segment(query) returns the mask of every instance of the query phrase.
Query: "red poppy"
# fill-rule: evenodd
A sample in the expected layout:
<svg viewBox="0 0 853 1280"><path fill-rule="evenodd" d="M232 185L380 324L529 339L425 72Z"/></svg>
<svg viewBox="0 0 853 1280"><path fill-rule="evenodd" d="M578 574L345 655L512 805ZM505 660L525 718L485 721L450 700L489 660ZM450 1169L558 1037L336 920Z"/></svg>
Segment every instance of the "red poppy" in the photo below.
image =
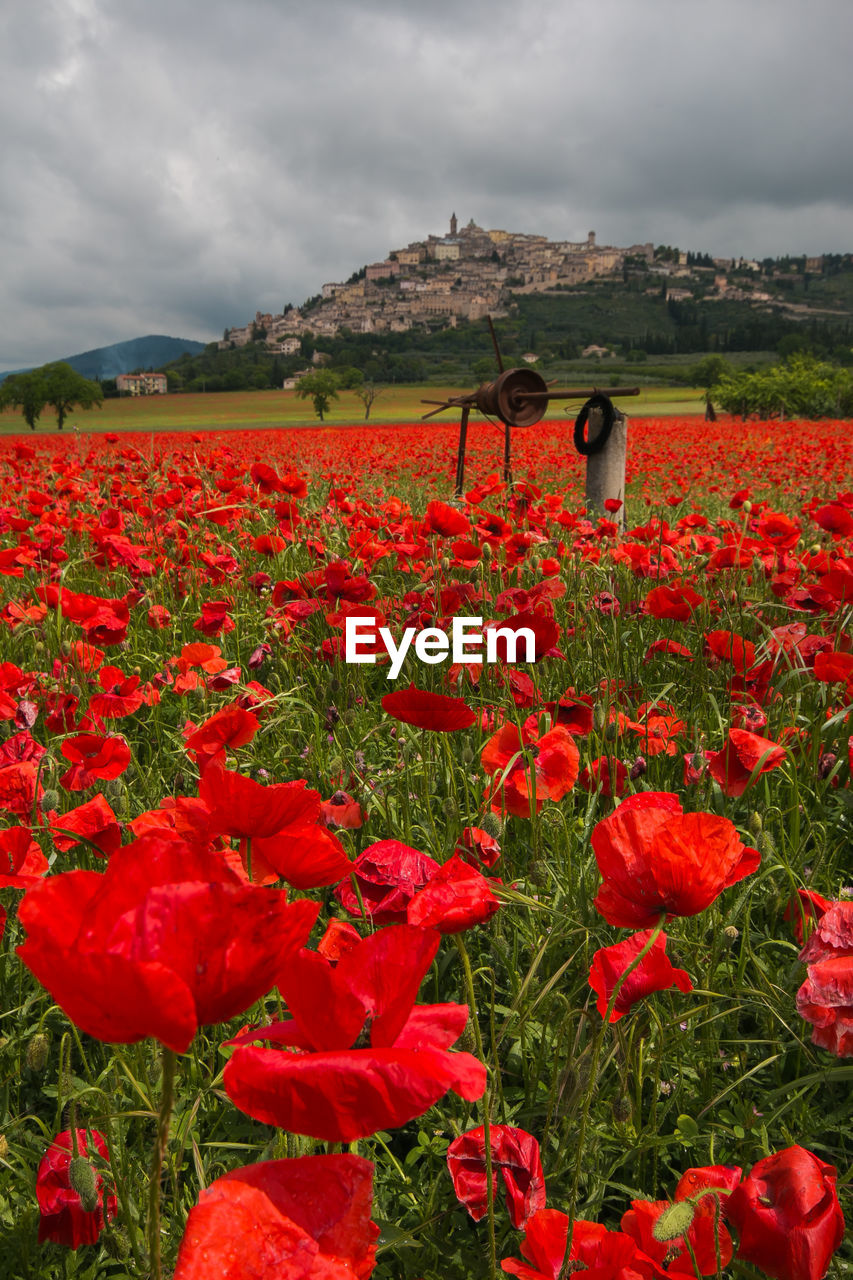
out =
<svg viewBox="0 0 853 1280"><path fill-rule="evenodd" d="M84 839L106 858L112 856L121 844L121 829L114 813L103 795L99 792L88 802L54 818L49 827L56 847L65 853Z"/></svg>
<svg viewBox="0 0 853 1280"><path fill-rule="evenodd" d="M75 592L51 584L36 591L50 608L60 608L64 617L80 625L89 641L95 645L114 646L125 640L130 618L129 608L125 600L99 597Z"/></svg>
<svg viewBox="0 0 853 1280"><path fill-rule="evenodd" d="M791 922L795 938L801 947L804 942L805 931L810 929L826 912L834 904L829 900L809 889L802 888L797 890L797 894L790 900L785 910L784 919Z"/></svg>
<svg viewBox="0 0 853 1280"><path fill-rule="evenodd" d="M193 624L194 629L208 636L215 636L232 631L236 625L230 615L233 604L231 600L203 601L201 615Z"/></svg>
<svg viewBox="0 0 853 1280"><path fill-rule="evenodd" d="M538 1141L533 1136L521 1129L505 1125L491 1125L490 1140L492 1172L492 1196L496 1195L499 1172L506 1191L506 1205L513 1227L522 1230L532 1215L545 1207L546 1194ZM488 1204L484 1127L480 1126L460 1135L447 1148L447 1162L457 1198L463 1204L474 1221L479 1221L486 1215Z"/></svg>
<svg viewBox="0 0 853 1280"><path fill-rule="evenodd" d="M609 1022L618 1021L639 1001L654 992L664 990L674 986L684 994L693 990L691 979L685 970L674 968L666 955L667 935L661 932L656 939L650 950L621 986ZM589 975L590 985L598 996L597 1009L604 1018L616 984L648 941L652 931L646 930L635 934L621 942L595 952Z"/></svg>
<svg viewBox="0 0 853 1280"><path fill-rule="evenodd" d="M732 632L725 630L717 630L706 633L704 637L706 657L717 662L729 661L741 675L755 663L755 645Z"/></svg>
<svg viewBox="0 0 853 1280"><path fill-rule="evenodd" d="M424 527L426 532L433 532L443 536L456 536L467 535L470 531L470 523L458 508L438 500L433 500L428 505L425 516Z"/></svg>
<svg viewBox="0 0 853 1280"><path fill-rule="evenodd" d="M39 767L34 759L5 763L0 769L0 811L6 811L24 819L31 819L35 803L42 796L42 788L39 779Z"/></svg>
<svg viewBox="0 0 853 1280"><path fill-rule="evenodd" d="M833 650L816 653L814 661L814 675L818 681L830 683L853 683L853 653Z"/></svg>
<svg viewBox="0 0 853 1280"><path fill-rule="evenodd" d="M741 704L737 704L732 707L732 719L734 727L747 730L754 733L767 726L767 716L763 709L755 703L751 702Z"/></svg>
<svg viewBox="0 0 853 1280"><path fill-rule="evenodd" d="M685 622L690 621L698 607L703 603L703 597L690 587L685 585L665 585L661 584L651 590L647 595L643 603L643 611L653 617L660 620L669 619Z"/></svg>
<svg viewBox="0 0 853 1280"><path fill-rule="evenodd" d="M644 664L648 662L658 653L664 653L690 661L694 661L694 656L691 650L679 643L669 639L660 638L652 643L647 649L643 659Z"/></svg>
<svg viewBox="0 0 853 1280"><path fill-rule="evenodd" d="M665 912L668 916L692 916L706 909L723 890L755 871L760 864L760 854L740 841L734 826L727 818L705 813L683 814L677 796L666 792L641 792L622 801L612 815L597 824L590 838L603 882L593 904L611 925L630 927L649 927Z"/></svg>
<svg viewBox="0 0 853 1280"><path fill-rule="evenodd" d="M49 868L48 862L42 851L32 838L29 828L25 826L16 826L0 831L0 888L27 888L36 883L46 874Z"/></svg>
<svg viewBox="0 0 853 1280"><path fill-rule="evenodd" d="M153 629L162 630L168 628L171 624L172 616L169 610L163 606L155 604L150 607L146 616L147 625Z"/></svg>
<svg viewBox="0 0 853 1280"><path fill-rule="evenodd" d="M84 1207L80 1193L72 1187L69 1170L73 1157L72 1130L65 1130L55 1136L39 1165L36 1180L36 1194L40 1215L38 1238L40 1243L48 1241L75 1249L96 1243L106 1223L117 1216L117 1199L115 1194L105 1193L103 1176L92 1169L92 1207ZM88 1143L90 1135L95 1150L99 1156L108 1161L109 1155L105 1139L99 1131L77 1128L76 1134L79 1159L86 1160L89 1155Z"/></svg>
<svg viewBox="0 0 853 1280"><path fill-rule="evenodd" d="M485 1087L485 1067L468 1053L448 1051L465 1028L468 1006L453 1004L414 1006L417 991L438 950L440 934L400 924L375 933L341 956L335 966L316 952L301 950L283 965L277 982L292 1014L291 1020L241 1032L232 1042L238 1046L225 1068L224 1083L229 1097L242 1110L260 1121L329 1141L350 1142L383 1129L396 1127L421 1114L450 1088L468 1101L479 1099ZM264 1039L283 1048L261 1048L251 1042Z"/></svg>
<svg viewBox="0 0 853 1280"><path fill-rule="evenodd" d="M140 682L139 674L128 676L115 666L107 665L98 670L98 682L104 692L95 695L90 699L89 712L105 719L118 719L132 715L143 705L144 697L143 690L139 688Z"/></svg>
<svg viewBox="0 0 853 1280"><path fill-rule="evenodd" d="M407 908L407 923L428 928L436 928L440 933L449 934L461 932L468 928L488 921L499 909L500 903L493 893L488 880L455 853L410 901Z"/></svg>
<svg viewBox="0 0 853 1280"><path fill-rule="evenodd" d="M822 1280L833 1255L844 1237L844 1219L836 1191L836 1169L797 1144L756 1162L748 1175L733 1191L726 1205L726 1217L736 1228L739 1238L737 1257L753 1263L765 1274L776 1280Z"/></svg>
<svg viewBox="0 0 853 1280"><path fill-rule="evenodd" d="M661 1273L657 1265L623 1232L609 1231L598 1223L576 1218L573 1226L571 1247L568 1260L572 1272L590 1273L594 1280L657 1280ZM568 1216L558 1210L542 1208L527 1221L521 1252L527 1263L513 1258L502 1260L501 1266L504 1271L525 1280L561 1280L568 1273L565 1267L568 1235Z"/></svg>
<svg viewBox="0 0 853 1280"><path fill-rule="evenodd" d="M296 889L305 890L336 884L351 871L353 865L337 837L323 826L316 824L311 826L289 828L269 837L255 837L251 843L252 878L260 882L265 876L274 879L281 877ZM244 864L248 865L248 846L245 841L240 845L244 858Z"/></svg>
<svg viewBox="0 0 853 1280"><path fill-rule="evenodd" d="M666 1262L666 1275L696 1277L690 1250L701 1275L716 1275L718 1245L721 1265L727 1267L733 1252L731 1237L723 1222L716 1196L709 1194L694 1202L692 1219L686 1230L664 1241L655 1239L654 1230L662 1216L674 1206L668 1201L653 1201L632 1200L630 1209L622 1217L620 1226L653 1261L662 1266ZM680 1180L674 1203L683 1203L700 1191L718 1186L721 1192L728 1192L740 1176L740 1169L720 1167L716 1169L691 1170ZM727 1197L723 1195L719 1198L724 1204Z"/></svg>
<svg viewBox="0 0 853 1280"><path fill-rule="evenodd" d="M708 760L709 772L719 784L725 795L736 797L742 795L753 779L781 764L786 756L785 748L775 742L743 729L730 728L727 741L723 748Z"/></svg>
<svg viewBox="0 0 853 1280"><path fill-rule="evenodd" d="M839 1057L853 1057L853 901L828 903L826 910L818 919L812 934L799 956L808 966L807 978L797 993L797 1008L801 1016L813 1026L812 1041Z"/></svg>
<svg viewBox="0 0 853 1280"><path fill-rule="evenodd" d="M288 953L305 942L320 907L305 900L287 904L283 893L247 886L218 857L152 834L114 853L103 872L73 871L51 876L27 891L19 907L19 917L28 937L17 953L74 1023L88 1034L107 1042L130 1043L151 1035L178 1052L185 1052L199 1025L230 1020L271 989Z"/></svg>
<svg viewBox="0 0 853 1280"><path fill-rule="evenodd" d="M252 742L259 727L259 721L255 714L236 704L232 704L217 712L184 736L185 749L195 754L201 772L213 758L224 764L224 753L226 748L234 749Z"/></svg>
<svg viewBox="0 0 853 1280"><path fill-rule="evenodd" d="M624 794L628 781L628 770L621 760L615 760L615 768L611 771L611 759L605 756L600 756L590 762L579 774L578 783L587 792L592 793L600 789L602 796L609 798L614 796L620 797Z"/></svg>
<svg viewBox="0 0 853 1280"><path fill-rule="evenodd" d="M373 1164L353 1154L335 1154L262 1162L224 1174L200 1193L198 1204L190 1212L172 1280L209 1280L214 1271L218 1280L237 1280L274 1275L280 1280L329 1280L333 1277L367 1279L373 1271L378 1228L371 1221Z"/></svg>
<svg viewBox="0 0 853 1280"><path fill-rule="evenodd" d="M320 793L307 788L304 780L265 785L213 762L206 768L199 784L199 796L211 814L211 830L227 835L250 839L274 836L287 828L303 828L316 823L320 812Z"/></svg>
<svg viewBox="0 0 853 1280"><path fill-rule="evenodd" d="M366 914L377 924L383 924L406 921L408 904L414 896L441 868L433 858L397 840L384 840L368 846L357 858L350 868L357 882ZM353 916L361 917L361 908L354 887L349 879L343 881L335 891L336 900Z"/></svg>
<svg viewBox="0 0 853 1280"><path fill-rule="evenodd" d="M442 732L456 731L469 728L476 722L477 716L462 699L420 690L410 684L408 688L386 694L381 701L384 711L396 719L423 729Z"/></svg>
<svg viewBox="0 0 853 1280"><path fill-rule="evenodd" d="M71 766L59 779L60 785L70 791L80 791L92 786L96 781L113 780L122 774L128 767L131 757L130 749L123 736L85 732L66 739L61 746L62 755L71 762Z"/></svg>
<svg viewBox="0 0 853 1280"><path fill-rule="evenodd" d="M593 698L589 695L576 693L574 689L569 689L557 701L545 703L545 709L550 713L554 726L559 725L566 729L574 736L587 736L593 729Z"/></svg>
<svg viewBox="0 0 853 1280"><path fill-rule="evenodd" d="M532 759L532 767L535 778L535 809L539 813L545 800L558 801L572 789L578 776L579 753L570 732L559 725L539 738L534 730L525 731L523 741L515 724L507 722L488 741L481 754L481 764L491 782L489 795L493 812L504 810L516 816L529 818L531 810L531 788L530 767L521 752L523 746Z"/></svg>
<svg viewBox="0 0 853 1280"><path fill-rule="evenodd" d="M853 514L840 502L830 502L812 511L811 518L824 530L831 533L834 537L841 538L846 537L853 533Z"/></svg>
<svg viewBox="0 0 853 1280"><path fill-rule="evenodd" d="M533 661L538 661L548 653L556 645L560 635L560 627L555 621L549 605L543 605L536 608L516 613L504 619L487 623L484 632L495 631L508 631L518 633L527 630L533 633L534 640ZM510 661L508 641L505 636L497 635L495 639L495 653L502 662ZM517 661L525 661L527 652L526 638L523 634L517 636L515 651Z"/></svg>
<svg viewBox="0 0 853 1280"><path fill-rule="evenodd" d="M501 852L500 844L487 832L477 827L470 826L464 828L456 845L456 851L474 867L483 866L491 868L499 859Z"/></svg>
<svg viewBox="0 0 853 1280"><path fill-rule="evenodd" d="M358 802L345 791L338 790L328 800L321 803L320 819L329 829L358 829L364 824L365 816Z"/></svg>
<svg viewBox="0 0 853 1280"><path fill-rule="evenodd" d="M317 952L335 965L343 956L361 942L361 936L352 924L332 917L329 922L324 933L317 946Z"/></svg>

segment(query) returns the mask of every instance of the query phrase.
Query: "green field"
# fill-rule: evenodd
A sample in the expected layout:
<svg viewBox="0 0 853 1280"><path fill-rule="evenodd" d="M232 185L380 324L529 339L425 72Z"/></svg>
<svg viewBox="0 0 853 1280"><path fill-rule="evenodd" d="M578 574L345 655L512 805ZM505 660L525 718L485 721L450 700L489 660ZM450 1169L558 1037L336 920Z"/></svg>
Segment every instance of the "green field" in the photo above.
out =
<svg viewBox="0 0 853 1280"><path fill-rule="evenodd" d="M294 390L186 394L105 400L101 409L71 412L66 421L65 431L100 432L169 430L184 431L315 426L319 424L310 402L296 397ZM433 401L471 389L463 386L395 386L384 390L371 409L370 423L417 422L432 406L421 403L425 399ZM638 397L626 398L621 406L632 416L683 415L704 412L700 390L681 387L643 387ZM353 392L345 390L333 404L325 420L328 425L363 424L364 408ZM28 430L19 411L9 409L0 415L0 434L17 434ZM577 414L581 401L567 402L560 400L554 402L545 416L558 419ZM55 420L50 409L44 411L36 431L55 431ZM449 410L440 419L453 420Z"/></svg>

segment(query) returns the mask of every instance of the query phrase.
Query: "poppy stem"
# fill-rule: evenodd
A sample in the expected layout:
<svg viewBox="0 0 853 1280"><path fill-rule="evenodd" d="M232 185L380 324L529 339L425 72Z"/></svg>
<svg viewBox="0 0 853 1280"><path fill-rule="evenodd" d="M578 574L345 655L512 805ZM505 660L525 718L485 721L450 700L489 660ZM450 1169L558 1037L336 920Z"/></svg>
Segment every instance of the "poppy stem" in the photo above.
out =
<svg viewBox="0 0 853 1280"><path fill-rule="evenodd" d="M564 1263L570 1258L579 1186L580 1172L585 1152L586 1133L592 1099L595 1092L600 1057L608 1025L624 983L651 950L662 931L666 921L666 913L662 913L644 945L617 980L610 998L601 1027L594 1041L589 1077L586 1088L577 1139L575 1164L571 1194L568 1210L569 1224Z"/></svg>
<svg viewBox="0 0 853 1280"><path fill-rule="evenodd" d="M161 1172L168 1142L174 1095L175 1072L177 1055L174 1050L163 1045L162 1061L161 1103L158 1115L157 1130L150 1174L148 1204L148 1227L150 1274L152 1280L162 1280L160 1210Z"/></svg>
<svg viewBox="0 0 853 1280"><path fill-rule="evenodd" d="M494 1188L491 1143L491 1095L488 1083L488 1068L486 1064L481 1033L478 1020L472 968L466 948L460 934L455 934L454 940L461 959L469 1008L469 1014L472 1024L478 1056L486 1068L486 1084L482 1101L484 1149L486 1173L487 1215L489 1238L490 1262L490 1280L495 1280L497 1271L497 1258L494 1204Z"/></svg>

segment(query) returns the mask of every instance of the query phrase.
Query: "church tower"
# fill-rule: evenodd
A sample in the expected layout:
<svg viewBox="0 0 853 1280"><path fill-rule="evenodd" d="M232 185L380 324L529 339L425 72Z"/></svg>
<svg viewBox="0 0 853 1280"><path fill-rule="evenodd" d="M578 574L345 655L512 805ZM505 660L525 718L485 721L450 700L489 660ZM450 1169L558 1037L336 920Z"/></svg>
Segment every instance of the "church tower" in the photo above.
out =
<svg viewBox="0 0 853 1280"><path fill-rule="evenodd" d="M457 234L457 218L455 212L453 212L450 219L450 236L454 238Z"/></svg>

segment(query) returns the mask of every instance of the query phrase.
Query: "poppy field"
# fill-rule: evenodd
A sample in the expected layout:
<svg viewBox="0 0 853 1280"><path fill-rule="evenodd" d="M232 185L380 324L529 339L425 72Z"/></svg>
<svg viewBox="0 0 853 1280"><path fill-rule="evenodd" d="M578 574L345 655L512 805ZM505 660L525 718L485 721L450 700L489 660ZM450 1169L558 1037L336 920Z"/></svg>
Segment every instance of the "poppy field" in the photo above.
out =
<svg viewBox="0 0 853 1280"><path fill-rule="evenodd" d="M562 1280L585 1271L595 1280L701 1276L809 1280L850 1275L853 1162L853 443L847 422L742 422L674 416L631 420L626 498L600 516L587 512L571 424L552 419L513 435L513 484L500 481L502 431L471 423L464 500L451 502L457 429L437 423L315 429L32 434L0 437L0 1279L304 1280ZM378 641L362 663L345 661L345 631L356 617L399 639L480 617L495 663L412 645L395 680Z"/></svg>

